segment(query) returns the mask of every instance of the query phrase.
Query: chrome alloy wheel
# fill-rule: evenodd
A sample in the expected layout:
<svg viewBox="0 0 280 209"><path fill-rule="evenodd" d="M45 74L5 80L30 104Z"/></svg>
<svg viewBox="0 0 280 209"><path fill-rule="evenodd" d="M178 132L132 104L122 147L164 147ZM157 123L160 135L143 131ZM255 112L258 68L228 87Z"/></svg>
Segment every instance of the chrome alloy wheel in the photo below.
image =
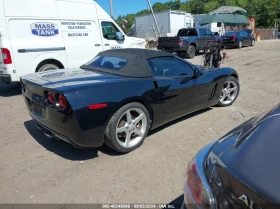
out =
<svg viewBox="0 0 280 209"><path fill-rule="evenodd" d="M220 99L219 98L221 104L227 105L231 103L236 99L238 92L238 87L237 83L236 83L233 81L226 81L223 88L221 92Z"/></svg>
<svg viewBox="0 0 280 209"><path fill-rule="evenodd" d="M123 114L120 118L117 124L116 131L116 137L118 142L122 147L129 148L136 146L143 138L146 132L147 128L147 118L145 114L141 109L137 108L132 108L123 113Z"/></svg>

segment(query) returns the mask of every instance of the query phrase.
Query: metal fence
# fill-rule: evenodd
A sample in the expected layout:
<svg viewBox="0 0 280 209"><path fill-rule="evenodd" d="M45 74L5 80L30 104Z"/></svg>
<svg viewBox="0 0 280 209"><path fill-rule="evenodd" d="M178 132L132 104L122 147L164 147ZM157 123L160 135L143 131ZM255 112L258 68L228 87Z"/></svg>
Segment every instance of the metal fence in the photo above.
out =
<svg viewBox="0 0 280 209"><path fill-rule="evenodd" d="M255 36L259 36L258 35L260 36L260 40L266 40L277 39L277 28L276 30L274 29L268 29L260 28L256 28Z"/></svg>

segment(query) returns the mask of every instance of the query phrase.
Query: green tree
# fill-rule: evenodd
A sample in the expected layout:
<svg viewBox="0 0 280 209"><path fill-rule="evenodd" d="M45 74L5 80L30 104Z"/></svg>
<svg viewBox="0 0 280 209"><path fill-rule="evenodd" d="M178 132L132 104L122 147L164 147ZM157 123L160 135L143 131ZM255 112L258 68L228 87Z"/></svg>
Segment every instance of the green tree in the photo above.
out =
<svg viewBox="0 0 280 209"><path fill-rule="evenodd" d="M140 10L142 11L137 12L135 16L146 15L144 14L149 14L152 12L150 10L146 9L144 10Z"/></svg>
<svg viewBox="0 0 280 209"><path fill-rule="evenodd" d="M189 13L191 12L191 10L190 3L188 2L182 2L181 1L179 10L185 11Z"/></svg>
<svg viewBox="0 0 280 209"><path fill-rule="evenodd" d="M154 12L159 12L167 9L165 4L158 2L156 2L152 7Z"/></svg>
<svg viewBox="0 0 280 209"><path fill-rule="evenodd" d="M180 0L176 0L174 1L170 0L170 1L166 3L168 8L169 9L174 10L178 10L180 7L180 2L181 4Z"/></svg>
<svg viewBox="0 0 280 209"><path fill-rule="evenodd" d="M208 13L218 8L219 7L218 2L219 1L209 1L211 2L207 2L204 6L204 10L207 14Z"/></svg>
<svg viewBox="0 0 280 209"><path fill-rule="evenodd" d="M191 13L194 14L203 14L205 13L204 4L205 2L202 0L190 0L190 5Z"/></svg>

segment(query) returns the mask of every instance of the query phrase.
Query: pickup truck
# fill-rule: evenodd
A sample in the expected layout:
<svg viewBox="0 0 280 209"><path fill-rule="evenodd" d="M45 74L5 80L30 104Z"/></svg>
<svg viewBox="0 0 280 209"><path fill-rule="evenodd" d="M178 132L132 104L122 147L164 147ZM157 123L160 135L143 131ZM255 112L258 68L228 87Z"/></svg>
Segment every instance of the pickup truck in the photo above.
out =
<svg viewBox="0 0 280 209"><path fill-rule="evenodd" d="M160 37L158 38L158 42L157 49L160 50L167 51L173 53L173 52L180 53L185 53L187 59L188 58L193 58L197 52L201 51L199 50L204 50L209 40L210 41L216 41L220 39L220 37L218 33L212 33L209 29L205 28L184 28L179 30L177 36L175 37Z"/></svg>

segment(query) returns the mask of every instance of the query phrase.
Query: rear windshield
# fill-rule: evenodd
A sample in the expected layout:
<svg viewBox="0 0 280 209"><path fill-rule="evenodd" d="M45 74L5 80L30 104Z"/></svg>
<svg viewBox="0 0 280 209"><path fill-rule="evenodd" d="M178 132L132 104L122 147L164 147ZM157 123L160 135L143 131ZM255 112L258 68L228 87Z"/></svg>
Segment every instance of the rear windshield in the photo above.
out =
<svg viewBox="0 0 280 209"><path fill-rule="evenodd" d="M195 29L183 29L178 32L178 36L197 36L197 30Z"/></svg>
<svg viewBox="0 0 280 209"><path fill-rule="evenodd" d="M86 66L95 67L99 67L112 70L119 70L123 68L127 63L127 59L117 57L105 56L98 56L96 57L84 65Z"/></svg>
<svg viewBox="0 0 280 209"><path fill-rule="evenodd" d="M227 36L231 36L236 35L240 32L226 32L225 35Z"/></svg>

